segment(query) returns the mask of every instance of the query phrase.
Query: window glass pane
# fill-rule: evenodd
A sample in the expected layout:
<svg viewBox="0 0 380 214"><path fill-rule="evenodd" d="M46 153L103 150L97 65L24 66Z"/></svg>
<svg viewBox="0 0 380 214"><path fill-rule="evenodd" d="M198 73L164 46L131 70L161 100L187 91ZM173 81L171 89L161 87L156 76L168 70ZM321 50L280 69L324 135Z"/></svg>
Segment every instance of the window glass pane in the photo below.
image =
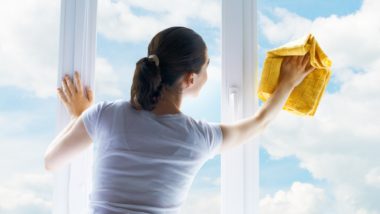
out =
<svg viewBox="0 0 380 214"><path fill-rule="evenodd" d="M196 119L204 119L210 122L220 122L220 87L221 83L220 42L221 0L171 1L160 0L154 1L147 1L135 0L123 1L99 0L97 23L97 49L95 83L95 101L122 99L130 100L130 90L137 61L147 56L147 49L150 41L158 32L172 26L184 26L192 29L202 36L207 45L210 62L207 73L208 79L201 92L197 98L184 98L181 108L182 112ZM188 196L187 202L183 206L183 213L220 213L220 154L203 166L195 178Z"/></svg>
<svg viewBox="0 0 380 214"><path fill-rule="evenodd" d="M60 1L56 0L31 0L27 1L19 0L0 2L0 92L0 213L14 214L27 213L50 214L52 197L52 174L45 171L43 157L47 147L55 136L57 99L56 90L57 74Z"/></svg>
<svg viewBox="0 0 380 214"><path fill-rule="evenodd" d="M375 0L361 1L357 0L341 1L304 1L300 0L284 1L267 0L259 2L259 59L261 71L266 51L301 37L310 32L315 36L319 44L332 61L332 76L314 117L310 118L299 117L283 111L263 135L260 163L261 196L260 207L262 213L380 213L380 205L377 201L380 197L380 159L378 154L379 148L380 114L378 110L380 106L380 87L379 56L380 44L378 39L380 35L379 13L380 3Z"/></svg>

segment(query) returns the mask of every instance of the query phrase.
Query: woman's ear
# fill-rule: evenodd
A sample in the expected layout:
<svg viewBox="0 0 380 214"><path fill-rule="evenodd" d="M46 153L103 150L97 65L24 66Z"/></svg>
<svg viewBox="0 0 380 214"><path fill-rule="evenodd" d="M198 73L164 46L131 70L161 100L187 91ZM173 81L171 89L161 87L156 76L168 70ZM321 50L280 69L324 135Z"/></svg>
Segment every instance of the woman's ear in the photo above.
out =
<svg viewBox="0 0 380 214"><path fill-rule="evenodd" d="M191 87L194 83L195 73L193 72L189 72L185 74L184 77L183 81L184 83L184 87L186 88Z"/></svg>
<svg viewBox="0 0 380 214"><path fill-rule="evenodd" d="M193 84L194 84L194 79L195 73L191 73L190 78L190 83Z"/></svg>

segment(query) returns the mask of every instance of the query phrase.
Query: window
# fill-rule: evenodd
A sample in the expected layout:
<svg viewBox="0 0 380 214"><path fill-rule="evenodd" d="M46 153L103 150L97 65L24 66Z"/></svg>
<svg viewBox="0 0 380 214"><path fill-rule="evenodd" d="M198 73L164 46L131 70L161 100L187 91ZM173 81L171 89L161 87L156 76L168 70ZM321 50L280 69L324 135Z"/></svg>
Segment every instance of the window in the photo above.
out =
<svg viewBox="0 0 380 214"><path fill-rule="evenodd" d="M378 201L380 194L380 161L377 153L379 149L379 94L379 28L379 3L375 0L354 0L344 1L332 0L327 3L296 0L292 1L257 1L241 0L196 0L170 6L170 1L117 0L49 1L32 0L28 1L15 0L0 2L0 54L1 58L0 73L0 169L0 213L82 213L86 211L87 195L90 190L91 149L80 156L67 168L52 176L43 170L43 154L48 144L68 120L65 110L57 100L54 87L64 73L70 73L75 69L81 71L85 84L95 87L97 101L119 98L128 99L131 80L134 68L133 63L146 54L147 43L155 33L167 26L178 25L189 26L201 34L208 44L211 61L209 69L209 79L200 97L195 100L185 100L182 110L193 117L226 122L252 115L262 103L256 99L255 86L259 78L266 51L310 32L314 33L321 46L333 61L333 75L314 118L300 118L283 111L263 135L255 141L209 161L201 170L195 180L183 213L257 213L260 207L260 213L380 213ZM188 2L192 4L184 10L171 8ZM214 101L205 107L204 97L214 97ZM117 28L107 23L114 23L132 28ZM147 31L139 29L146 25L150 26ZM190 108L190 102L199 108L195 109ZM212 114L202 110L212 108ZM136 26L136 20L145 24ZM208 200L198 199L200 194Z"/></svg>
<svg viewBox="0 0 380 214"><path fill-rule="evenodd" d="M97 79L96 86L100 93L95 99L113 99L120 96L126 96L131 83L118 82L122 75L126 74L132 77L135 62L146 54L147 41L156 33L165 26L174 25L170 21L173 17L181 18L178 24L192 27L204 37L208 45L210 57L215 67L210 66L209 71L211 77L203 93L201 98L190 103L198 102L199 110L188 108L185 100L184 111L197 118L197 111L202 112L202 107L205 103L205 97L215 97L214 109L218 109L219 103L217 98L219 92L222 99L221 111L226 110L227 114L222 114L222 119L232 121L244 115L251 115L255 110L254 92L255 60L251 61L255 52L254 14L255 3L250 1L223 1L223 16L222 20L223 32L219 32L221 27L218 18L218 8L221 3L217 1L202 2L192 8L188 8L181 14L176 13L163 15L161 22L154 21L148 14L161 11L152 11L152 8L163 8L169 11L174 6L168 2L157 2L162 7L158 7L139 1L99 1L98 30L98 54L96 58ZM204 201L194 202L190 201L200 192L194 187L190 192L188 205L184 205L184 212L208 212L219 213L221 208L222 212L231 213L241 212L245 210L249 212L257 208L255 201L258 195L257 155L251 155L258 152L257 145L251 144L223 156L221 161L222 173L222 198L218 199L219 183L218 178L219 156L204 166L194 183L199 189L208 183L214 183L215 188L210 190L215 204L200 204L198 209L193 207ZM96 7L96 1L75 2L65 1L62 5L62 18L61 47L66 47L63 43L68 43L70 48L64 50L61 54L62 66L73 67L80 71L84 70L88 84L92 84L93 78L94 43L93 39ZM73 162L62 178L57 184L55 206L54 211L75 213L85 211L89 184L88 176L83 176L83 168L88 169L88 160L91 155L88 151ZM222 68L224 75L220 92L210 85L220 83L220 68L219 34L222 34L224 53L230 53L224 56ZM136 25L137 16L146 24L150 26L158 26L150 31L131 31L135 28L139 29L142 25ZM216 114L204 115L200 113L198 117L208 117L216 122L218 115L217 111ZM132 27L130 31L115 27L109 23L119 24L126 27ZM105 83L119 86L111 89L103 87ZM63 58L71 53L75 56L73 61ZM190 16L200 11L202 16ZM213 174L210 178L204 176L209 172ZM225 19L230 15L237 18ZM188 15L189 25L184 17ZM75 16L75 12L84 16ZM137 36L132 32L141 32ZM243 103L242 96L247 96ZM206 20L208 24L200 24ZM234 114L234 118L229 117Z"/></svg>

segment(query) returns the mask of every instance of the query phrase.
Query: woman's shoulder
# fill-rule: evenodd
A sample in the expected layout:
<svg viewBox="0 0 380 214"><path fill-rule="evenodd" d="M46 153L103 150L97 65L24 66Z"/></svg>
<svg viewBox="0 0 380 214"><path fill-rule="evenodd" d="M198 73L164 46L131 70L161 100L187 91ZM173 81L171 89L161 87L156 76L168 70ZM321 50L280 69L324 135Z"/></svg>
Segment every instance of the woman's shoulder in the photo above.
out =
<svg viewBox="0 0 380 214"><path fill-rule="evenodd" d="M98 109L98 110L103 112L106 111L113 111L124 107L129 104L127 100L119 99L115 99L117 100L105 100L96 102L93 106L94 109Z"/></svg>
<svg viewBox="0 0 380 214"><path fill-rule="evenodd" d="M129 101L122 99L118 99L114 100L107 100L99 101L95 104L98 105L100 105L105 107L114 106L128 105L129 103Z"/></svg>

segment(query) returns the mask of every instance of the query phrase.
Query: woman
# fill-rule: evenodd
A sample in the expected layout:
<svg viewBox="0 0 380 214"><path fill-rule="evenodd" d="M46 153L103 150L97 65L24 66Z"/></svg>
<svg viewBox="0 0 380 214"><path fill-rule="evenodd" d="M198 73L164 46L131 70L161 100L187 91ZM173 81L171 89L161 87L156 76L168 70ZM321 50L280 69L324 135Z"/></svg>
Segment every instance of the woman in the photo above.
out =
<svg viewBox="0 0 380 214"><path fill-rule="evenodd" d="M78 72L74 76L74 82L67 76L63 81L63 88L58 89L59 97L72 115L72 121L54 140L47 150L45 157L46 170L55 170L68 162L74 154L75 155L94 143L94 155L93 188L90 202L92 213L179 213L195 175L204 163L218 154L252 140L252 138L263 131L281 109L290 93L313 69L309 62L309 55L289 57L285 58L282 64L279 84L274 93L255 115L246 118L230 124L209 123L203 120L195 120L180 111L182 100L185 96L197 96L207 79L207 67L210 62L205 42L195 31L184 27L171 27L158 33L151 41L148 48L148 56L137 61L129 101L120 100L100 102L91 106L93 99L92 91L87 88L88 97L84 95Z"/></svg>

